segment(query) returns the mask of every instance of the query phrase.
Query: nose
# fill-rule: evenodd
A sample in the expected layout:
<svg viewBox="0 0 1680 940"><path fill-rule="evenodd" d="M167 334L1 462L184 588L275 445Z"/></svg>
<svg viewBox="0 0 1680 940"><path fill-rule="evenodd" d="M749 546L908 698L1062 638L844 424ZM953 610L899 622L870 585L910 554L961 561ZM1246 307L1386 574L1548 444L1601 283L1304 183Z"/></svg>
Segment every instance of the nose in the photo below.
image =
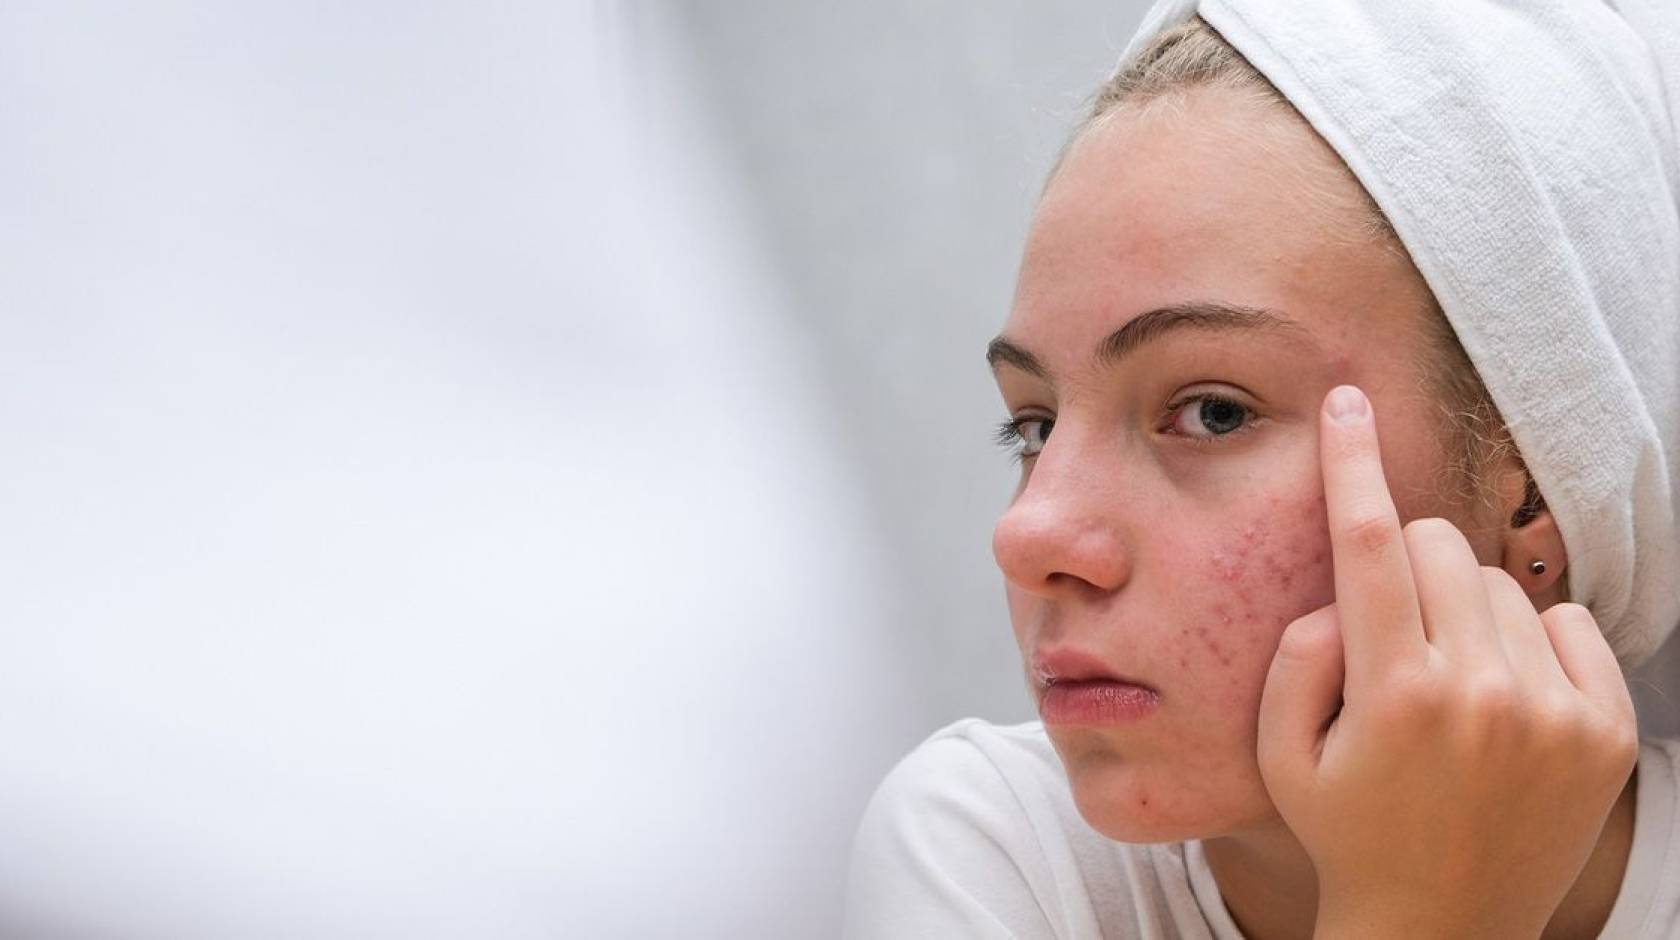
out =
<svg viewBox="0 0 1680 940"><path fill-rule="evenodd" d="M993 531L993 553L1000 568L1009 582L1035 595L1052 598L1118 590L1130 576L1131 554L1124 537L1124 499L1118 496L1112 476L1103 481L1100 468L1091 461L1080 461L1066 445L1074 442L1063 439L1044 446L1024 485Z"/></svg>

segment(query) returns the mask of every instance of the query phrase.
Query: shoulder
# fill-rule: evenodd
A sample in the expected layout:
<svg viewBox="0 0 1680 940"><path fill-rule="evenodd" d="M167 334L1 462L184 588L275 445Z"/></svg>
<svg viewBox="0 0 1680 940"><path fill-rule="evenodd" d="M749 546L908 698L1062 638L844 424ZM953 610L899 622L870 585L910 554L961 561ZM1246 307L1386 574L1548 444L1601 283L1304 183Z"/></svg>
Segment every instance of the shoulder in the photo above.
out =
<svg viewBox="0 0 1680 940"><path fill-rule="evenodd" d="M895 765L880 783L865 812L859 837L913 842L920 850L954 853L986 844L1018 856L1029 853L1041 854L1041 837L1048 831L1061 831L1070 817L1077 818L1062 766L1040 722L1001 726L971 717L937 730Z"/></svg>
<svg viewBox="0 0 1680 940"><path fill-rule="evenodd" d="M980 719L971 718L957 721L933 733L894 766L881 783L871 804L884 808L908 802L923 810L942 806L958 812L972 810L974 797L998 798L1023 792L1032 793L1050 784L1057 790L1064 789L1061 765L1040 723L1032 722L1014 725L995 725Z"/></svg>
<svg viewBox="0 0 1680 940"><path fill-rule="evenodd" d="M1061 763L1040 722L1001 726L968 718L936 731L894 766L875 790L856 833L848 878L845 935L854 938L900 938L946 936L1036 938L1106 936L1160 937L1182 916L1196 918L1179 846L1135 846L1107 840L1081 820Z"/></svg>
<svg viewBox="0 0 1680 940"><path fill-rule="evenodd" d="M1634 830L1622 885L1602 937L1670 937L1680 925L1680 740L1650 737L1641 739L1636 786Z"/></svg>
<svg viewBox="0 0 1680 940"><path fill-rule="evenodd" d="M1646 737L1641 739L1637 770L1635 829L1659 830L1666 834L1680 826L1680 739ZM1676 848L1674 861L1680 862L1680 847Z"/></svg>
<svg viewBox="0 0 1680 940"><path fill-rule="evenodd" d="M1039 838L1042 813L1060 790L1065 791L1059 762L1039 723L1003 726L967 718L938 730L898 762L879 784L864 813L854 841L847 893L846 932L849 937L900 937L944 935L1046 937L1055 935L1034 887L1045 889L1055 880Z"/></svg>
<svg viewBox="0 0 1680 940"><path fill-rule="evenodd" d="M877 787L865 811L858 843L912 841L919 850L949 849L965 842L992 842L1016 851L1031 848L1033 819L1028 806L1056 800L1058 791L1065 791L1060 764L1040 723L998 726L974 718L958 721L933 733L894 766Z"/></svg>

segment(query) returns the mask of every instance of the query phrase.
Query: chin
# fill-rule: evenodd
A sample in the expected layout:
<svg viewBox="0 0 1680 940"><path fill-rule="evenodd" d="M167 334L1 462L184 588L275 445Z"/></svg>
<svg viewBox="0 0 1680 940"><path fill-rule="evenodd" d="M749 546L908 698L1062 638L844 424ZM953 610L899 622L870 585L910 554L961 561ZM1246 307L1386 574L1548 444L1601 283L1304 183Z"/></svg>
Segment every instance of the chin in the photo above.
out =
<svg viewBox="0 0 1680 940"><path fill-rule="evenodd" d="M1170 774L1153 773L1114 762L1103 761L1067 768L1071 790L1080 815L1092 828L1109 839L1129 843L1168 843L1208 838L1246 827L1249 815L1211 804L1205 796L1177 784Z"/></svg>

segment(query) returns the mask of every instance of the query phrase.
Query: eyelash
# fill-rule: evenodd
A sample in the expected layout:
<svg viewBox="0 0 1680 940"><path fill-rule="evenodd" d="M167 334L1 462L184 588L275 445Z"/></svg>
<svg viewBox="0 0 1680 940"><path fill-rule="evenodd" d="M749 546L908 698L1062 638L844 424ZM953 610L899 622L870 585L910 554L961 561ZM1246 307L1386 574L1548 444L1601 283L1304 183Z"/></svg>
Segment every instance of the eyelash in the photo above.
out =
<svg viewBox="0 0 1680 940"><path fill-rule="evenodd" d="M1053 420L1035 416L1005 418L995 429L994 440L997 446L1008 449L1011 462L1019 464L1025 457L1024 453L1025 439L1020 427L1027 422Z"/></svg>
<svg viewBox="0 0 1680 940"><path fill-rule="evenodd" d="M1236 429L1224 434L1205 437L1185 434L1173 434L1198 447L1218 446L1231 438L1242 435L1251 430L1258 420L1253 408L1228 396L1209 393L1200 393L1186 396L1171 403L1164 410L1167 417L1175 416L1186 405L1199 402L1210 401L1236 406L1245 413L1246 421ZM1050 421L1053 425L1054 419L1042 416L1027 415L1005 419L995 428L994 439L998 446L1010 449L1012 462L1019 463L1027 457L1024 453L1025 437L1021 430L1022 425L1032 422Z"/></svg>

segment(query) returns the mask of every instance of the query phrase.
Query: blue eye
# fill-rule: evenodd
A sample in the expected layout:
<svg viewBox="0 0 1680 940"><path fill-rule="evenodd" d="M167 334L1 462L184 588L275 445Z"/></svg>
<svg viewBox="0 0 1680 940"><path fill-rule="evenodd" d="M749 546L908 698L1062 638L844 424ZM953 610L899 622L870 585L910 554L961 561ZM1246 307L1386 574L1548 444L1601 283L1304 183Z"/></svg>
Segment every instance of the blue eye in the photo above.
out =
<svg viewBox="0 0 1680 940"><path fill-rule="evenodd" d="M1171 425L1179 434L1199 442L1206 442L1244 431L1253 424L1251 409L1233 399L1211 394L1189 396L1170 406L1168 411L1176 413ZM1199 424L1207 433L1199 433L1190 427Z"/></svg>
<svg viewBox="0 0 1680 940"><path fill-rule="evenodd" d="M1004 420L996 429L995 440L999 446L1011 449L1015 461L1036 456L1047 441L1055 422L1053 418L1033 416L1023 416Z"/></svg>

